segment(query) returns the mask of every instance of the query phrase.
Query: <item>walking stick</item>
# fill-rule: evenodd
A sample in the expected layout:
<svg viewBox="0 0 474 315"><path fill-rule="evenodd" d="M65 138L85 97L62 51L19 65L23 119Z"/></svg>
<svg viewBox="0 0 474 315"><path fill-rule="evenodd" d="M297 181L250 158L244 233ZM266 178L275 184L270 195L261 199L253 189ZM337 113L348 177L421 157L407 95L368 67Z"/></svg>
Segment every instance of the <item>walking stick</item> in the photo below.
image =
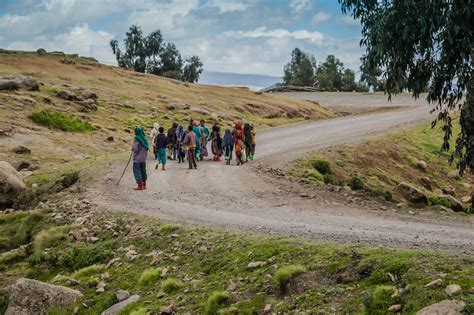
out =
<svg viewBox="0 0 474 315"><path fill-rule="evenodd" d="M128 168L128 166L130 163L133 153L133 151L130 155L130 156L121 176L117 182L116 185L119 185L119 183L123 177L127 168Z"/></svg>

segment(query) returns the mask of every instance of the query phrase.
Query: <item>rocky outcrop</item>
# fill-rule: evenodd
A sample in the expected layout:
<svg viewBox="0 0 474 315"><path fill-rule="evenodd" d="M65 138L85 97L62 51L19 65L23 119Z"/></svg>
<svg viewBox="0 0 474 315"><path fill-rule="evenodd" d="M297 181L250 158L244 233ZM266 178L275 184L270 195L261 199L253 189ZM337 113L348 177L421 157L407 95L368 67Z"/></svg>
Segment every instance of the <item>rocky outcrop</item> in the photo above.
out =
<svg viewBox="0 0 474 315"><path fill-rule="evenodd" d="M11 165L7 162L3 161L0 161L0 207L11 207L15 198L25 189L25 186L22 175Z"/></svg>
<svg viewBox="0 0 474 315"><path fill-rule="evenodd" d="M397 187L397 191L401 193L406 200L418 206L424 206L428 205L428 198L426 194L420 189L410 184L405 182L401 182Z"/></svg>
<svg viewBox="0 0 474 315"><path fill-rule="evenodd" d="M64 307L72 304L83 295L81 292L66 287L44 283L36 280L21 278L16 281L16 283L6 288L6 290L9 294L9 303L5 315L30 315L47 314L48 308L55 307Z"/></svg>
<svg viewBox="0 0 474 315"><path fill-rule="evenodd" d="M31 77L18 77L16 78L10 78L0 79L0 90L17 90L22 89L32 91L38 91L39 89L39 85L36 79L35 79Z"/></svg>
<svg viewBox="0 0 474 315"><path fill-rule="evenodd" d="M422 309L415 314L420 315L460 315L463 310L465 309L466 305L463 301L453 300L445 300L440 302L426 307Z"/></svg>

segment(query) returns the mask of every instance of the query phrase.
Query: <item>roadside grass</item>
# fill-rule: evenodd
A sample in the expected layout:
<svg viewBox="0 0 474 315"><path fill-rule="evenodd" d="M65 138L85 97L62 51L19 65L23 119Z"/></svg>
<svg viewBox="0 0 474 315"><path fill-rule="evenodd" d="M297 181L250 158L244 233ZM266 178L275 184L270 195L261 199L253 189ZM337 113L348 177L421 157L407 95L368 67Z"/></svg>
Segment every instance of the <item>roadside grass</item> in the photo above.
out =
<svg viewBox="0 0 474 315"><path fill-rule="evenodd" d="M456 179L448 177L448 173L456 168L448 163L449 153L440 151L443 138L442 132L439 128L431 129L430 123L425 123L417 127L394 133L358 144L338 146L317 154L313 154L296 160L288 174L306 183L321 184L326 183L343 186L349 186L354 190L364 190L370 195L383 198L388 201L402 201L403 197L395 189L399 183L403 181L413 184L427 193L433 205L447 203L438 197L446 191L454 191L455 197L460 198L470 194L470 189L463 184L473 178L467 173L465 178ZM454 145L455 136L459 131L459 124L454 124L453 138L451 145ZM423 177L428 177L431 184L431 188L424 188L423 183ZM426 161L427 169L423 170L418 165L418 161Z"/></svg>
<svg viewBox="0 0 474 315"><path fill-rule="evenodd" d="M53 111L48 111L45 110L41 111L35 111L30 114L29 117L32 121L36 123L49 128L54 129L71 132L83 132L92 131L94 128L90 123L73 115L66 114L61 112Z"/></svg>
<svg viewBox="0 0 474 315"><path fill-rule="evenodd" d="M386 305L401 304L405 314L413 313L425 306L445 299L444 286L453 283L460 284L464 291L457 298L466 301L468 313L474 311L474 297L466 292L474 285L474 257L444 254L418 250L405 250L377 247L362 247L351 245L335 245L311 241L237 234L230 232L175 226L170 233L166 225L156 220L127 214L103 213L84 226L91 229L93 224L103 228L106 221L116 220L119 237L104 229L97 243L75 240L68 233L71 222L54 223L48 214L42 221L41 228L32 229L32 238L37 244L15 259L0 263L0 287L10 284L15 278L25 276L81 290L85 296L73 306L51 310L52 314L67 314L79 306L79 314L99 313L116 302L115 291L122 289L141 296L139 301L128 306L122 313L141 312L156 312L162 307L174 304L178 313L260 313L269 302L274 312L282 313L309 312L335 312L357 314L386 312ZM8 237L28 217L28 212L21 211L0 216L0 237ZM135 224L146 227L148 234L129 237L125 227ZM121 248L131 247L141 256L131 261ZM436 278L443 278L443 286L432 289L423 286ZM280 285L289 281L295 289L281 295ZM100 278L107 284L105 293L97 293L95 288ZM248 263L257 261L266 262L262 266L249 270ZM119 258L120 264L107 266L111 258ZM399 288L405 292L396 298L391 295ZM159 259L153 259L149 252L159 253ZM31 259L42 249L41 259ZM209 251L202 252L197 249L205 245ZM166 278L160 277L166 267ZM89 306L84 309L82 302Z"/></svg>

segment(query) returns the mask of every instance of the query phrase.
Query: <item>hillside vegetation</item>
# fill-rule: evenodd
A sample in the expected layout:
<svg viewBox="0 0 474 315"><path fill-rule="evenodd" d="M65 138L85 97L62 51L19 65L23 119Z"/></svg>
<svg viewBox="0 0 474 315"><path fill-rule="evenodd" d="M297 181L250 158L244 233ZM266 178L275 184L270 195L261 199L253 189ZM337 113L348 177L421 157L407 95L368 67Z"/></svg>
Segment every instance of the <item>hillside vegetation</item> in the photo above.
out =
<svg viewBox="0 0 474 315"><path fill-rule="evenodd" d="M112 154L129 146L133 128L137 124L150 129L155 121L168 128L174 120L184 124L192 117L196 119L205 118L209 123L218 122L223 126L231 126L237 119L254 123L257 129L309 120L322 119L332 117L333 113L314 102L293 100L266 94L260 94L249 90L192 84L100 64L93 59L64 54L60 52L41 55L36 53L16 52L0 50L0 78L34 77L39 83L39 91L18 90L14 91L0 90L0 134L8 136L0 138L0 159L15 163L23 158L11 152L17 145L24 145L32 149L28 158L37 166L55 167L59 164Z"/></svg>

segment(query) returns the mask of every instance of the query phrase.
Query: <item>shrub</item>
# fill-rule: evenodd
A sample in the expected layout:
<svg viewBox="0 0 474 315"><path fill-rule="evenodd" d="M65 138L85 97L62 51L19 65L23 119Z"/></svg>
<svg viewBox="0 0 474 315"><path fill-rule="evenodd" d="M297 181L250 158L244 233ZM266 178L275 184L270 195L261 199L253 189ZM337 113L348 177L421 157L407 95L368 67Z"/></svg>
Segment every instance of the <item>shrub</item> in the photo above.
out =
<svg viewBox="0 0 474 315"><path fill-rule="evenodd" d="M392 300L390 297L393 293L395 289L393 286L384 285L380 285L375 287L374 291L363 298L363 303L365 307L368 314L386 314L386 311L391 304Z"/></svg>
<svg viewBox="0 0 474 315"><path fill-rule="evenodd" d="M169 278L165 280L164 280L161 285L162 291L166 293L171 293L180 289L183 285L179 280L173 278Z"/></svg>
<svg viewBox="0 0 474 315"><path fill-rule="evenodd" d="M59 241L65 239L70 228L69 226L63 226L59 227L54 227L47 230L44 230L38 233L34 239L33 246L33 255L37 257L41 257L45 249L52 246Z"/></svg>
<svg viewBox="0 0 474 315"><path fill-rule="evenodd" d="M364 185L363 180L361 176L357 174L353 174L349 182L349 186L350 186L352 190L360 190L364 189Z"/></svg>
<svg viewBox="0 0 474 315"><path fill-rule="evenodd" d="M325 160L320 159L315 161L312 163L314 169L315 169L323 175L328 174L332 174L332 171L329 162Z"/></svg>
<svg viewBox="0 0 474 315"><path fill-rule="evenodd" d="M332 184L333 182L333 178L331 174L324 174L323 177L324 183L327 184Z"/></svg>
<svg viewBox="0 0 474 315"><path fill-rule="evenodd" d="M206 314L211 315L219 314L218 313L219 309L227 304L230 298L230 294L228 292L224 291L214 291L209 297L207 301L206 312Z"/></svg>
<svg viewBox="0 0 474 315"><path fill-rule="evenodd" d="M78 279L82 278L89 277L98 273L104 270L104 265L90 265L92 266L85 267L81 269L80 269L73 274L73 278Z"/></svg>
<svg viewBox="0 0 474 315"><path fill-rule="evenodd" d="M431 206L432 205L440 205L448 208L450 207L450 203L448 199L444 198L440 198L434 196L429 198Z"/></svg>
<svg viewBox="0 0 474 315"><path fill-rule="evenodd" d="M290 279L307 271L306 268L300 265L289 265L291 266L287 266L279 268L276 272L273 278L275 283L279 285L280 289L284 290L285 287Z"/></svg>
<svg viewBox="0 0 474 315"><path fill-rule="evenodd" d="M59 261L61 266L70 270L76 270L96 264L104 263L107 260L113 257L113 253L107 246L107 244L102 243L100 244L87 244L89 245L75 244L73 245L60 257Z"/></svg>
<svg viewBox="0 0 474 315"><path fill-rule="evenodd" d="M30 114L29 117L32 121L38 124L45 126L49 128L72 132L84 132L93 130L93 126L88 122L74 116L60 112L48 111L35 111Z"/></svg>
<svg viewBox="0 0 474 315"><path fill-rule="evenodd" d="M42 222L45 217L44 213L37 212L33 212L23 219L21 225L19 226L14 238L16 244L19 245L25 244L31 241L33 235L33 231L38 224Z"/></svg>
<svg viewBox="0 0 474 315"><path fill-rule="evenodd" d="M139 280L139 282L140 286L145 287L157 282L159 278L160 278L162 273L162 269L160 268L149 268L143 272Z"/></svg>

